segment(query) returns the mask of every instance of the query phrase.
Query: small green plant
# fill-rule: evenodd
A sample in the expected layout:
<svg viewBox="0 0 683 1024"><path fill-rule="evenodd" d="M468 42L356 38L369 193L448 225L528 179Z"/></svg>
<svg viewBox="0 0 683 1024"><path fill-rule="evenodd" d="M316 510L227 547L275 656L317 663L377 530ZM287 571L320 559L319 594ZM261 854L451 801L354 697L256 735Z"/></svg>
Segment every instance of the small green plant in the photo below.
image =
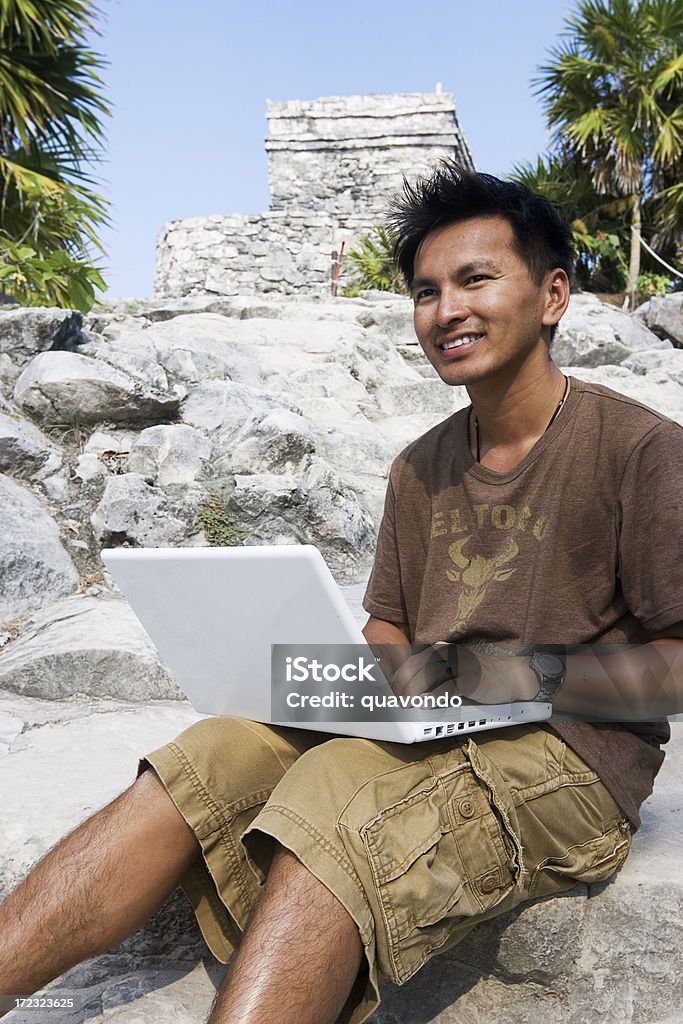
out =
<svg viewBox="0 0 683 1024"><path fill-rule="evenodd" d="M69 422L47 424L44 429L46 434L55 440L62 447L71 445L75 447L78 451L82 453L84 449L85 442L87 438L86 432L81 424L79 416L76 413Z"/></svg>
<svg viewBox="0 0 683 1024"><path fill-rule="evenodd" d="M666 275L649 272L644 272L637 277L636 286L638 292L647 296L659 296L666 295L670 290L672 286L672 279Z"/></svg>
<svg viewBox="0 0 683 1024"><path fill-rule="evenodd" d="M378 290L401 294L406 294L406 286L395 262L394 254L395 248L395 237L389 229L378 225L366 235L360 236L356 245L344 257L345 266L351 263L353 276L344 287L343 294L347 297L356 297L364 290Z"/></svg>
<svg viewBox="0 0 683 1024"><path fill-rule="evenodd" d="M204 533L208 546L224 547L239 546L246 535L234 525L224 501L216 491L210 491L207 497L200 506L198 512L198 521Z"/></svg>

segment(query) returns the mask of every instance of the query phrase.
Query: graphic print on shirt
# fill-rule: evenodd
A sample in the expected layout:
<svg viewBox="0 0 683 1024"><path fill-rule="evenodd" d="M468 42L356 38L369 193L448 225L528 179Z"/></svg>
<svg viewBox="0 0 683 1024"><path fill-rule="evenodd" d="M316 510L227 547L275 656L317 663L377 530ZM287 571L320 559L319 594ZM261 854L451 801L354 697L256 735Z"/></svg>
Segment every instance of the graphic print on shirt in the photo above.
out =
<svg viewBox="0 0 683 1024"><path fill-rule="evenodd" d="M509 533L526 533L540 542L547 532L548 518L542 514L532 523L533 514L528 505L518 509L506 504L496 505L480 504L472 507L468 514L461 509L453 508L435 513L432 518L431 538L435 538L457 534L462 534L449 544L447 551L450 562L445 571L449 582L456 585L457 603L456 619L449 628L453 637L466 633L470 618L484 599L490 586L505 582L515 573L516 567L511 565L520 553L519 541ZM491 553L490 538L498 532L509 534L506 538L501 537ZM477 544L477 539L486 536L486 543Z"/></svg>

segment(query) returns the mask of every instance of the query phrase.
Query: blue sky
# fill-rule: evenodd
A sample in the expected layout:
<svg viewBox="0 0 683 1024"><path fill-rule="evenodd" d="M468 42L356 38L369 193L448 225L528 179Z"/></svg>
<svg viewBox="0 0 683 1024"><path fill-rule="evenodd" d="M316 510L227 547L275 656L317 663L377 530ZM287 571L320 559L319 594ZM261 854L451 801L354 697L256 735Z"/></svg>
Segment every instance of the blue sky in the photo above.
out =
<svg viewBox="0 0 683 1024"><path fill-rule="evenodd" d="M264 145L266 100L311 99L331 95L432 91L437 82L455 95L458 116L479 169L504 174L518 161L534 159L548 144L541 109L530 83L574 5L560 0L489 0L485 3L362 0L236 3L230 0L102 0L101 35L94 44L110 63L103 75L114 114L107 126L107 152L98 173L101 190L112 203L112 227L103 234L108 254L104 264L111 297L146 297L152 294L156 236L165 221L219 213L258 213L268 208L267 167Z"/></svg>

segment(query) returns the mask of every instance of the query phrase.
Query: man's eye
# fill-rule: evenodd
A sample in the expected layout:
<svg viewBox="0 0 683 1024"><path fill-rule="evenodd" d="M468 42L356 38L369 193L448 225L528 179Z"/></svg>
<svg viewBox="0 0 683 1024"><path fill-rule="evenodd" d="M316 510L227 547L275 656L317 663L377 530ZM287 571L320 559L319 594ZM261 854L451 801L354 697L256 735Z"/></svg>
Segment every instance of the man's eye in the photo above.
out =
<svg viewBox="0 0 683 1024"><path fill-rule="evenodd" d="M488 279L487 275L483 274L476 274L471 276L467 279L467 283L479 283Z"/></svg>
<svg viewBox="0 0 683 1024"><path fill-rule="evenodd" d="M421 289L414 294L414 301L417 302L430 297L434 294L434 289L427 288Z"/></svg>

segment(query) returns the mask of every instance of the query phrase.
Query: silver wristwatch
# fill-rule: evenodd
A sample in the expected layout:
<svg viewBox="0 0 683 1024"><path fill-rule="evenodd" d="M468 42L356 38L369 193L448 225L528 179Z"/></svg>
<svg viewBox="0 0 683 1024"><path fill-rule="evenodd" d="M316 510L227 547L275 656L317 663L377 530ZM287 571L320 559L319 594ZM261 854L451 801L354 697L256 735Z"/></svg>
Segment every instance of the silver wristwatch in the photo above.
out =
<svg viewBox="0 0 683 1024"><path fill-rule="evenodd" d="M551 703L557 692L564 681L566 673L566 666L564 658L557 654L533 652L529 664L538 678L540 686L538 694L533 698L535 702Z"/></svg>

